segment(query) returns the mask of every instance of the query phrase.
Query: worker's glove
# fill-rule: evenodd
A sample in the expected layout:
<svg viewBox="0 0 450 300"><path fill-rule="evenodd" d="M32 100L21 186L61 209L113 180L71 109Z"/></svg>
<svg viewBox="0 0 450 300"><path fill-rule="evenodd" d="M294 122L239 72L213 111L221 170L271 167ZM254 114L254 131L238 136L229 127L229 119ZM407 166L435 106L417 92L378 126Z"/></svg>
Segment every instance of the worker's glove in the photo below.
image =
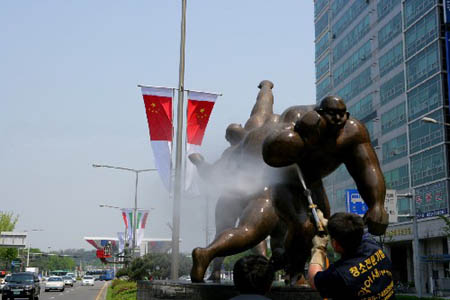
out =
<svg viewBox="0 0 450 300"><path fill-rule="evenodd" d="M317 209L317 214L320 222L324 228L326 228L328 223L328 219L325 218L322 211L319 209Z"/></svg>
<svg viewBox="0 0 450 300"><path fill-rule="evenodd" d="M313 241L312 239L313 245L312 252L318 250L320 250L326 252L327 245L329 240L329 236L327 235L322 236L316 235L315 237L314 235Z"/></svg>
<svg viewBox="0 0 450 300"><path fill-rule="evenodd" d="M329 240L329 236L328 235L322 236L315 235L312 241L313 243L313 247L311 251L311 257L310 264L316 264L320 265L324 270L326 263L326 250L327 244Z"/></svg>

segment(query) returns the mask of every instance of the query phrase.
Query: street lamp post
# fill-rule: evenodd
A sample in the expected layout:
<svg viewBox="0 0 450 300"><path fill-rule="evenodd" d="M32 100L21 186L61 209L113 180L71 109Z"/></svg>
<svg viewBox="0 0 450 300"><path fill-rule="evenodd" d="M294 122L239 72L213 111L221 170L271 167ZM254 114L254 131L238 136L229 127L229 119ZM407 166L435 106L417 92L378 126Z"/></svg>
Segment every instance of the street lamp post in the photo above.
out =
<svg viewBox="0 0 450 300"><path fill-rule="evenodd" d="M30 250L31 246L31 241L29 241L28 246L27 254L27 258L26 267L29 267ZM45 230L42 229L33 229L29 230L25 230L24 232L40 232Z"/></svg>
<svg viewBox="0 0 450 300"><path fill-rule="evenodd" d="M413 226L413 254L414 276L414 280L417 294L420 299L422 296L422 284L420 278L420 266L419 243L419 235L418 228L416 210L415 195L415 191L416 190L412 189L411 193L403 194L397 194L398 197L404 197L410 199L411 211L409 215L405 216L406 217L412 218Z"/></svg>
<svg viewBox="0 0 450 300"><path fill-rule="evenodd" d="M113 166L109 165L105 165L93 164L92 166L95 168L108 168L127 171L135 173L135 192L134 203L134 207L133 228L133 233L132 250L132 254L133 258L135 256L136 240L136 232L137 212L137 200L138 182L138 178L140 173L152 171L156 171L158 170L153 168L151 169L134 169L130 168Z"/></svg>

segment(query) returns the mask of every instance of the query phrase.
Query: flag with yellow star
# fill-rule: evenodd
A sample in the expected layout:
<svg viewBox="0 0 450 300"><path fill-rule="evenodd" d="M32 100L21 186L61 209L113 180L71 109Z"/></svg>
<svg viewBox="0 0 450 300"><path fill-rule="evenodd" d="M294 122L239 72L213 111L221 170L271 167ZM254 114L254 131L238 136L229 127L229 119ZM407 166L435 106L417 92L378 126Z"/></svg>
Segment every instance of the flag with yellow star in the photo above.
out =
<svg viewBox="0 0 450 300"><path fill-rule="evenodd" d="M216 100L218 95L214 94L205 93L197 92L188 92L187 121L187 144L201 145L210 116Z"/></svg>
<svg viewBox="0 0 450 300"><path fill-rule="evenodd" d="M191 153L200 152L200 147L202 143L207 125L213 108L218 95L209 93L188 91L187 121L187 156L191 154ZM196 169L188 158L186 162L185 185L185 189L193 191L197 189L194 180ZM199 193L197 191L193 193Z"/></svg>
<svg viewBox="0 0 450 300"><path fill-rule="evenodd" d="M169 189L170 185L170 176L172 161L171 155L173 135L173 115L172 111L173 89L171 88L155 87L141 87L145 106L149 130L150 139L153 152L155 159L155 165L166 188Z"/></svg>

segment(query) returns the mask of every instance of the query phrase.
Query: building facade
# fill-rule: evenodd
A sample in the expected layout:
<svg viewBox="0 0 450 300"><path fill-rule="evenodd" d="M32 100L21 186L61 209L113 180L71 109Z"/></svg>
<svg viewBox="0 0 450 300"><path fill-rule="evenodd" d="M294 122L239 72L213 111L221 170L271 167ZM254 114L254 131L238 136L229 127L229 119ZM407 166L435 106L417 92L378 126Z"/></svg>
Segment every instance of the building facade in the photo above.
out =
<svg viewBox="0 0 450 300"><path fill-rule="evenodd" d="M446 122L448 118L448 88L444 10L442 0L315 0L315 55L316 77L316 102L319 103L326 95L337 95L343 98L351 115L363 122L368 130L382 168L388 189L393 189L400 193L414 193L418 224L420 267L423 289L431 290L431 284L445 286L450 278L448 254L449 245L445 220L438 216L449 216L449 196L448 127L438 122ZM399 218L399 222L390 224L384 239L386 247L392 256L395 279L405 282L414 282L414 273L412 247L413 232L411 218ZM345 190L357 188L343 165L332 174L323 180L333 211L346 211ZM400 215L411 214L411 200L407 198L398 198L397 209ZM423 122L424 117L432 118L439 123Z"/></svg>

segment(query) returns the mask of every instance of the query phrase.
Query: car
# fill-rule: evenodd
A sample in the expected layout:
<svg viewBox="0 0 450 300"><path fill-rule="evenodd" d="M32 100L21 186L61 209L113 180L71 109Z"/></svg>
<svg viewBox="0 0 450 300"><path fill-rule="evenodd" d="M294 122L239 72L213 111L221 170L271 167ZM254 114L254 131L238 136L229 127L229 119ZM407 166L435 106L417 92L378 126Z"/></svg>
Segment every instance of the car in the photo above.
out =
<svg viewBox="0 0 450 300"><path fill-rule="evenodd" d="M6 279L6 284L2 290L2 300L20 298L26 298L34 300L38 300L40 293L40 283L39 279L37 275L31 272L17 272L19 273L14 273Z"/></svg>
<svg viewBox="0 0 450 300"><path fill-rule="evenodd" d="M65 284L61 276L52 276L50 277L49 277L45 284L45 292L52 290L64 291L65 287Z"/></svg>
<svg viewBox="0 0 450 300"><path fill-rule="evenodd" d="M82 277L82 284L81 282L82 286L88 285L93 286L94 286L95 278L92 276L87 276L89 275Z"/></svg>
<svg viewBox="0 0 450 300"><path fill-rule="evenodd" d="M70 285L72 287L74 286L74 282L72 277L68 276L64 276L62 277L65 285Z"/></svg>
<svg viewBox="0 0 450 300"><path fill-rule="evenodd" d="M77 279L74 273L67 273L66 276L68 276L72 277L74 284L77 280Z"/></svg>

